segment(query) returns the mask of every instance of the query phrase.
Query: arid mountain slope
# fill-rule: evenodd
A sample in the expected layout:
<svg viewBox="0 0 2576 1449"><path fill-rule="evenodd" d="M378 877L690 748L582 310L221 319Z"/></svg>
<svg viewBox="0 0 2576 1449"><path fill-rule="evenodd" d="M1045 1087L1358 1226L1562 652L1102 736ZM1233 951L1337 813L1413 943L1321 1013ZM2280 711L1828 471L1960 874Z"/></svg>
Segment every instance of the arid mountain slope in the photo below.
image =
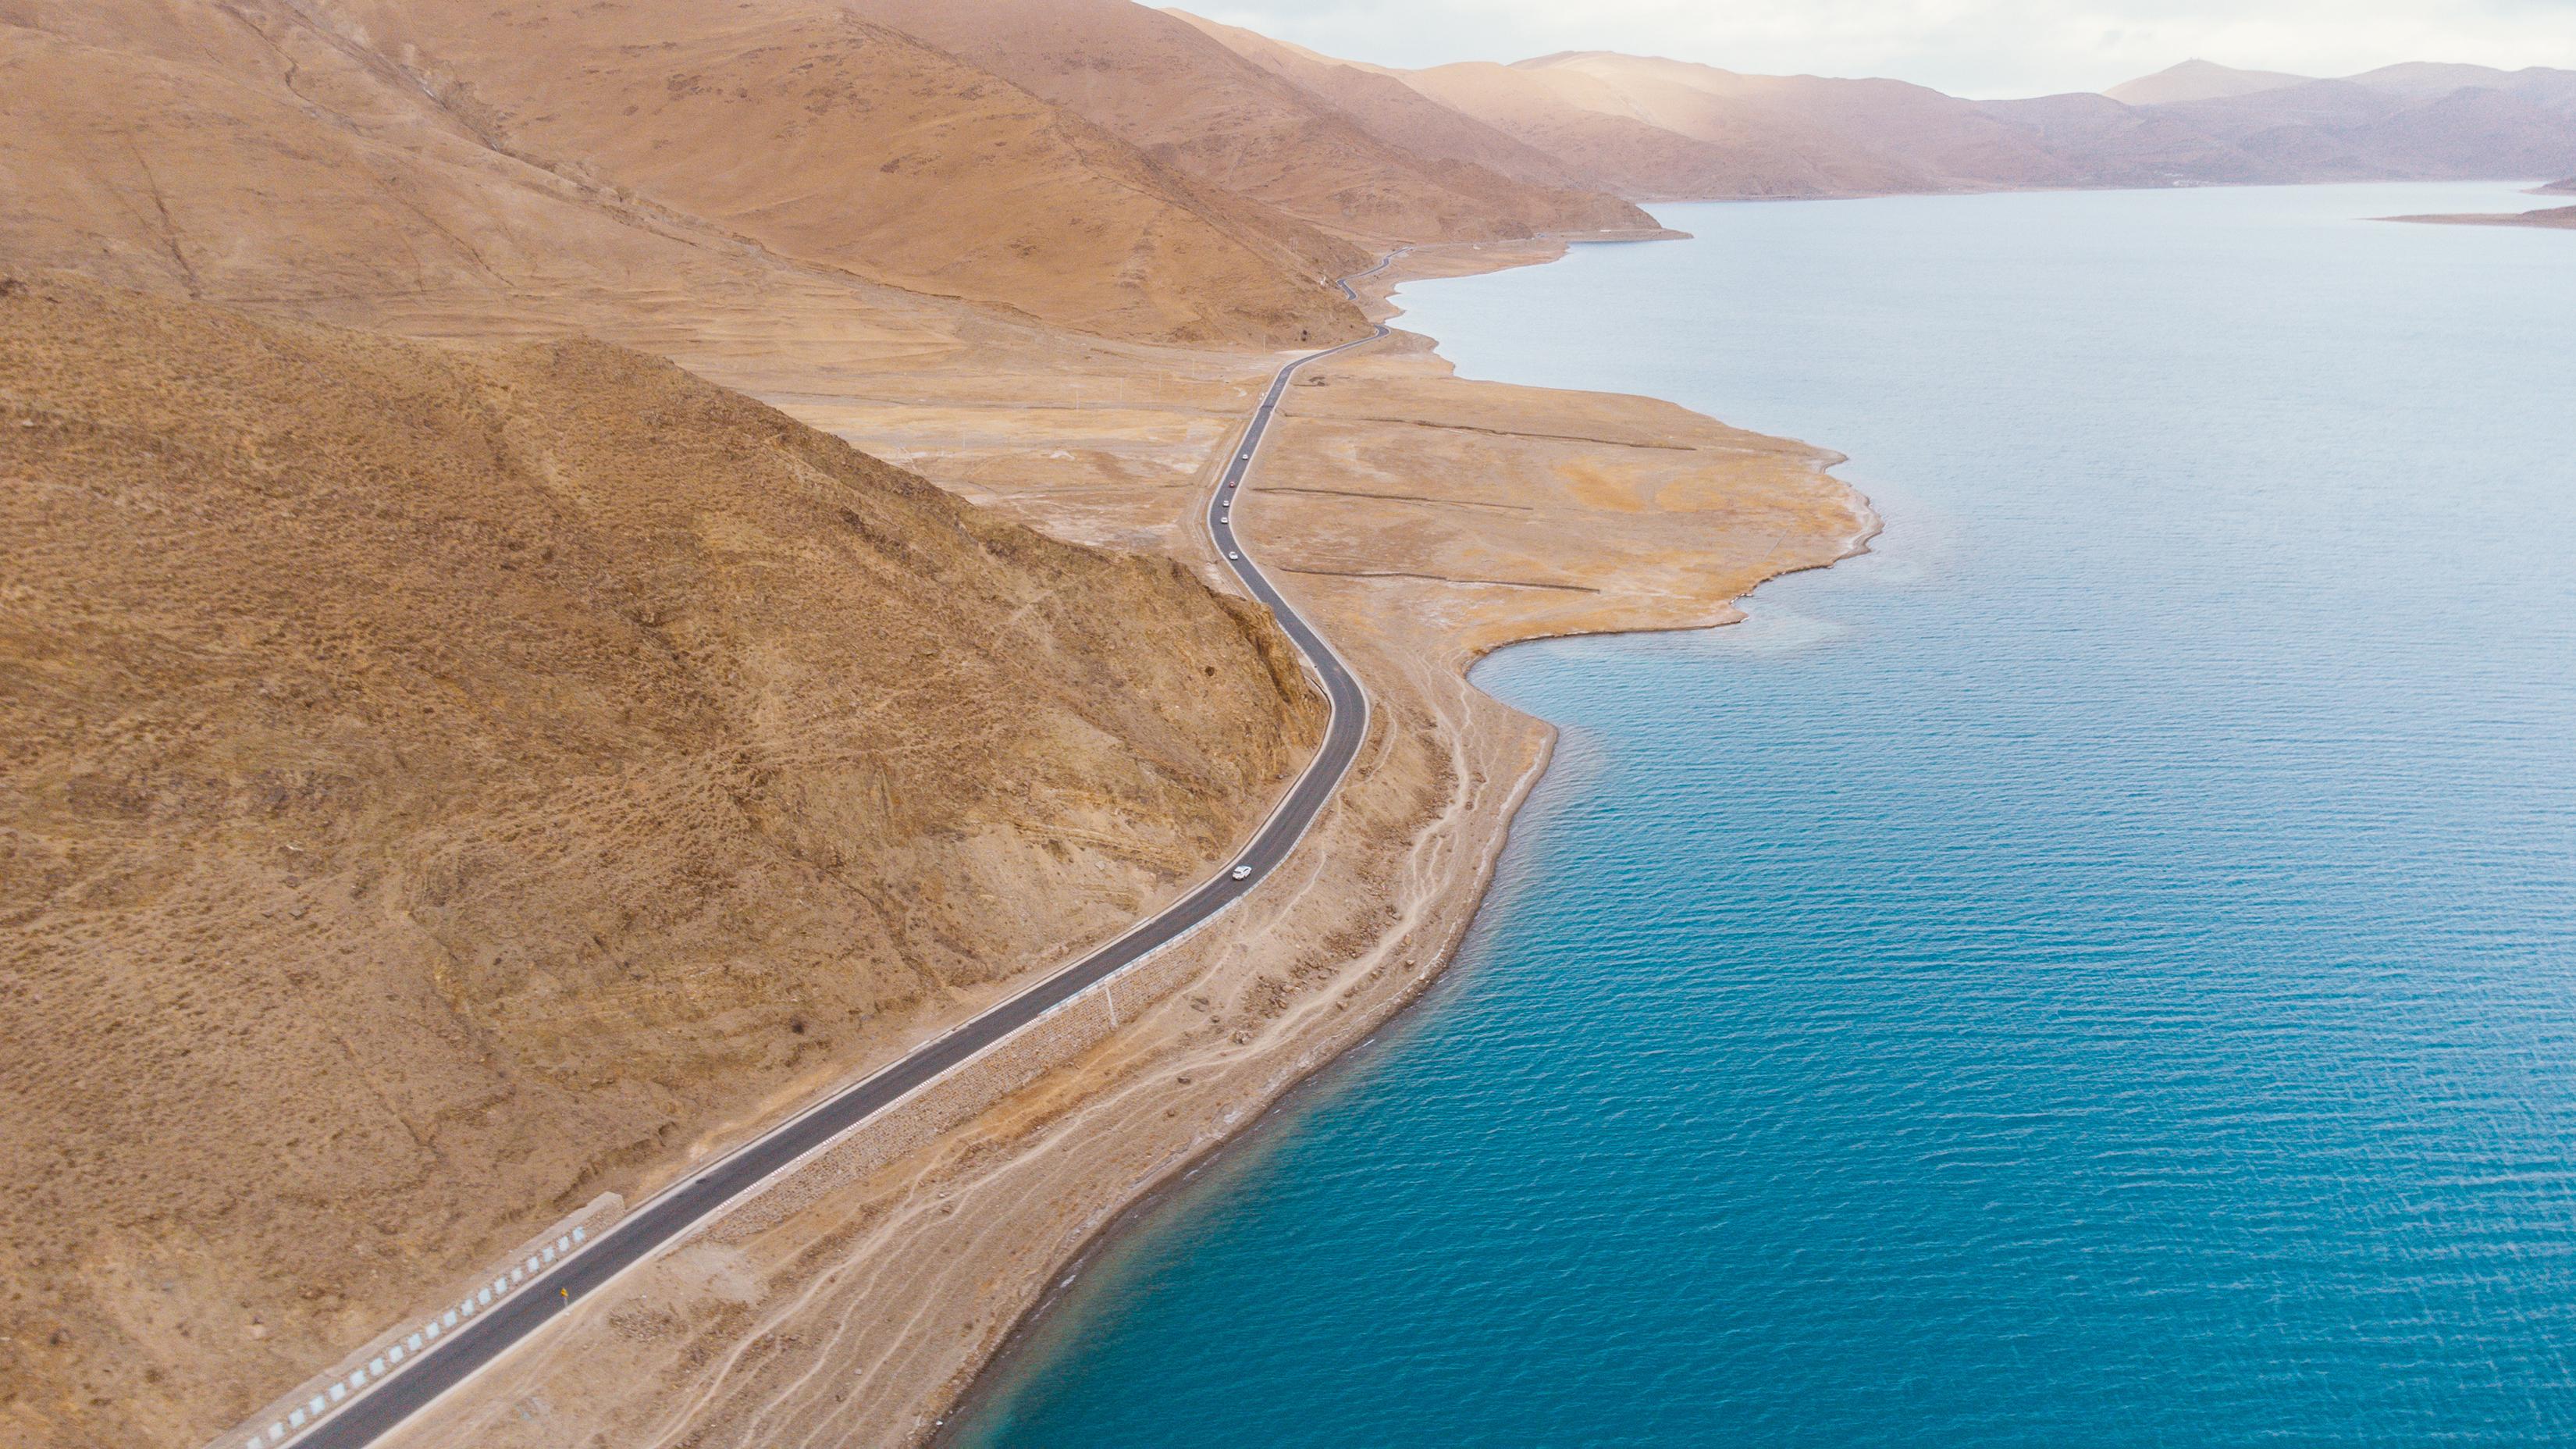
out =
<svg viewBox="0 0 2576 1449"><path fill-rule="evenodd" d="M2414 100L2435 99L2465 89L2498 90L2556 112L2576 111L2576 71L2545 67L2530 67L2510 72L2478 65L2428 62L2404 62L2349 77L2356 84Z"/></svg>
<svg viewBox="0 0 2576 1449"><path fill-rule="evenodd" d="M2287 168L2256 158L2158 107L2129 106L2097 93L2069 93L2035 98L1976 103L1987 116L2028 132L2037 145L2064 156L2080 157L2085 185L2143 187L2172 185L2183 179L2199 184L2251 184L2295 179Z"/></svg>
<svg viewBox="0 0 2576 1449"><path fill-rule="evenodd" d="M2398 93L2357 79L2316 81L2237 97L2155 107L2283 172L2288 180L2502 178L2554 174L2576 150L2576 113L2564 114L2508 91L2473 86L2425 97Z"/></svg>
<svg viewBox="0 0 2576 1449"><path fill-rule="evenodd" d="M1544 232L1646 228L1653 224L1631 207L1596 191L1533 185L1460 157L1416 152L1373 131L1335 104L1248 60L1182 18L1121 0L848 0L856 12L933 44L1071 111L1209 185L1251 198L1320 227L1374 242L1521 238Z"/></svg>
<svg viewBox="0 0 2576 1449"><path fill-rule="evenodd" d="M490 151L430 107L408 102L364 66L293 23L268 36L236 12L136 10L122 25L80 7L24 8L24 24L0 23L0 261L71 267L130 284L289 307L358 298L442 296L500 299L527 285L612 286L679 269L682 246L611 214L559 179Z"/></svg>
<svg viewBox="0 0 2576 1449"><path fill-rule="evenodd" d="M1117 336L1281 344L1357 331L1357 314L1321 279L1347 267L1348 245L1260 204L1204 187L1052 105L905 37L867 26L825 0L757 0L719 12L671 0L524 13L480 0L295 4L250 0L218 9L125 1L114 11L22 0L1 28L0 255L249 302L476 289L496 295L687 285L686 271L767 261L999 305L1054 323Z"/></svg>
<svg viewBox="0 0 2576 1449"><path fill-rule="evenodd" d="M1552 157L1568 169L1592 177L1616 194L1639 201L1817 193L1804 176L1767 173L1760 157L1747 156L1662 128L1619 111L1613 98L1593 96L1577 75L1548 76L1491 62L1463 62L1406 73L1404 80L1423 94Z"/></svg>
<svg viewBox="0 0 2576 1449"><path fill-rule="evenodd" d="M1734 150L1763 150L1804 161L1823 190L1837 192L1942 190L1973 186L2068 184L2081 173L2024 134L1966 103L1927 88L1892 80L1744 75L1694 63L1589 51L1524 62L1518 68L1548 76L1581 75L1635 119Z"/></svg>
<svg viewBox="0 0 2576 1449"><path fill-rule="evenodd" d="M1631 196L1649 200L1853 195L2002 186L2080 184L2086 177L2025 127L1930 90L1893 81L1748 76L1671 60L1584 51L1510 65L1458 64L1408 74L1409 83Z"/></svg>
<svg viewBox="0 0 2576 1449"><path fill-rule="evenodd" d="M0 526L10 540L9 605L0 628L0 919L0 1281L0 1440L25 1446L195 1443L560 1211L674 1166L702 1133L889 1050L914 1019L1122 927L1222 856L1312 744L1321 710L1267 617L1217 597L1174 561L1095 553L1001 521L764 407L644 356L581 340L471 351L253 320L228 310L19 271L0 281Z"/></svg>
<svg viewBox="0 0 2576 1449"><path fill-rule="evenodd" d="M927 291L1007 304L1046 320L1129 336L1194 340L1235 337L1275 344L1357 333L1357 318L1320 280L1352 268L1357 254L1314 230L1231 195L1195 185L1058 107L908 37L864 22L835 0L749 0L719 9L680 0L631 0L529 12L490 0L334 0L334 12L378 47L402 54L499 144L713 223L783 255Z"/></svg>
<svg viewBox="0 0 2576 1449"><path fill-rule="evenodd" d="M1248 60L1333 105L1382 140L1424 157L1470 163L1537 186L1588 191L1598 184L1562 162L1414 89L1400 74L1387 68L1333 59L1304 48L1178 10L1166 12L1198 28ZM1642 213L1622 212L1635 227L1652 224Z"/></svg>
<svg viewBox="0 0 2576 1449"><path fill-rule="evenodd" d="M2129 106L2149 106L2241 96L2304 83L2313 78L2289 73L2238 69L2195 58L2150 75L2107 88L2101 94Z"/></svg>
<svg viewBox="0 0 2576 1449"><path fill-rule="evenodd" d="M2551 110L2576 110L2576 71L2533 66L2510 72L2482 65L2434 62L2403 62L2342 78L2343 82L2410 101L2434 100L2462 90L2491 90L2513 95ZM2146 106L2238 98L2313 84L2319 78L2278 72L2239 70L2194 59L2158 73L2108 88L2103 94L2131 105Z"/></svg>

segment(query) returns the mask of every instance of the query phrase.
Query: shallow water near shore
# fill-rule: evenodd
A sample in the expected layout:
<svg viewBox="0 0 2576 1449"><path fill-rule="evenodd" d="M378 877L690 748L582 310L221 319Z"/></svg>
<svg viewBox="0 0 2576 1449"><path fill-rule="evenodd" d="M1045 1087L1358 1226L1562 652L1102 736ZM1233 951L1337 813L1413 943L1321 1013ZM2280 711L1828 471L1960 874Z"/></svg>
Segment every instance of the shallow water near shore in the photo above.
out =
<svg viewBox="0 0 2576 1449"><path fill-rule="evenodd" d="M1766 586L1727 631L1527 644L1487 661L1478 682L1565 730L1460 963L1422 1005L1113 1242L979 1397L957 1442L993 1446L2539 1443L2576 1435L2576 236L2363 219L2540 205L2499 184L1917 198L1659 209L1696 241L1582 248L1558 265L1406 287L1407 319L1471 376L1645 393L1837 449L1888 522L1872 556Z"/></svg>

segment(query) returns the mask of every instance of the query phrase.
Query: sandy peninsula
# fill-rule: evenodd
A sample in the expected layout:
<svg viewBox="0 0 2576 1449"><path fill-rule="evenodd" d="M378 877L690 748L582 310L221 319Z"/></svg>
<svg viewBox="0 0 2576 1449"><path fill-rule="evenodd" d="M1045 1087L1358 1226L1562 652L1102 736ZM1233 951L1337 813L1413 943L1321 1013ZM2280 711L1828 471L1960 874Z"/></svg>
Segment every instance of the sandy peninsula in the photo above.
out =
<svg viewBox="0 0 2576 1449"><path fill-rule="evenodd" d="M2427 214L2391 217L2386 219L2403 222L2454 225L2510 226L2555 229L2576 229L2576 205L2509 213Z"/></svg>
<svg viewBox="0 0 2576 1449"><path fill-rule="evenodd" d="M1665 402L1458 380L1424 338L1399 332L1377 347L1331 362L1298 385L1237 524L1372 690L1374 728L1343 792L1269 889L1004 1052L971 1065L600 1294L387 1441L405 1446L898 1444L924 1441L1064 1265L1129 1204L1254 1121L1264 1108L1410 1002L1450 959L1486 886L1515 810L1547 764L1552 731L1471 687L1465 672L1485 651L1536 636L1722 625L1761 580L1849 555L1876 526L1864 501L1827 473L1835 454L1730 428ZM1100 345L1032 361L1028 375L852 363L800 370L774 350L702 350L691 363L962 493L1064 537L1172 553L1220 580L1192 519L1273 356ZM1556 246L1423 249L1377 280L1370 311L1402 280L1548 260ZM723 1147L766 1112L675 1156L667 1172Z"/></svg>

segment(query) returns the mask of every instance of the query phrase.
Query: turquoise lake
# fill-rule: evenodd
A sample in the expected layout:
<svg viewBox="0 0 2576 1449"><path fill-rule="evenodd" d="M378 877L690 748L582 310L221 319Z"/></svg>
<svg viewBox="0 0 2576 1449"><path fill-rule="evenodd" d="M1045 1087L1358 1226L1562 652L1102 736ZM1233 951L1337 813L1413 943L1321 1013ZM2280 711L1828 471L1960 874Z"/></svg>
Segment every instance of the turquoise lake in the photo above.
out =
<svg viewBox="0 0 2576 1449"><path fill-rule="evenodd" d="M958 1443L987 1446L2541 1444L2576 1435L2576 234L2370 222L2370 216L2541 206L2501 184L1942 197L1659 209L1695 241L1585 248L1552 266L1405 287L1406 319L1471 376L1650 394L1835 449L1887 521L1872 555L1763 587L1738 628L1518 646L1481 666L1478 683L1564 731L1462 959L1424 1002L1151 1211L1091 1264L968 1409Z"/></svg>

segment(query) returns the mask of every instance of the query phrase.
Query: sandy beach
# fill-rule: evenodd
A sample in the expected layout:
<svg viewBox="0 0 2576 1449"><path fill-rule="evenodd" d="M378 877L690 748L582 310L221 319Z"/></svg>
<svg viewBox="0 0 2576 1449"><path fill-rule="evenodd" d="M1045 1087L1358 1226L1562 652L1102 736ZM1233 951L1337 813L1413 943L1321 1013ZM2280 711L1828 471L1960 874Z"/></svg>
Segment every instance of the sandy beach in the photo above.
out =
<svg viewBox="0 0 2576 1449"><path fill-rule="evenodd" d="M1465 672L1485 651L1539 636L1722 625L1762 579L1848 556L1876 526L1862 499L1826 473L1836 454L1740 431L1664 402L1459 381L1425 338L1401 333L1300 379L1237 518L1245 536L1366 681L1376 705L1372 733L1340 796L1271 886L1208 928L873 1123L678 1248L599 1294L398 1434L400 1445L763 1445L921 1442L1084 1245L1153 1187L1240 1132L1291 1087L1373 1032L1439 973L1466 930L1519 804L1548 763L1551 730L1469 686ZM1076 344L1076 358L1031 356L1029 374L932 365L881 350L787 349L702 347L689 365L1062 537L1173 553L1218 579L1192 517L1271 357ZM1547 261L1558 247L1422 250L1372 281L1371 315L1403 280ZM773 1114L761 1112L632 1185L629 1201ZM977 1004L962 1001L916 1025L926 1035ZM826 1085L810 1080L777 1095L774 1111Z"/></svg>

